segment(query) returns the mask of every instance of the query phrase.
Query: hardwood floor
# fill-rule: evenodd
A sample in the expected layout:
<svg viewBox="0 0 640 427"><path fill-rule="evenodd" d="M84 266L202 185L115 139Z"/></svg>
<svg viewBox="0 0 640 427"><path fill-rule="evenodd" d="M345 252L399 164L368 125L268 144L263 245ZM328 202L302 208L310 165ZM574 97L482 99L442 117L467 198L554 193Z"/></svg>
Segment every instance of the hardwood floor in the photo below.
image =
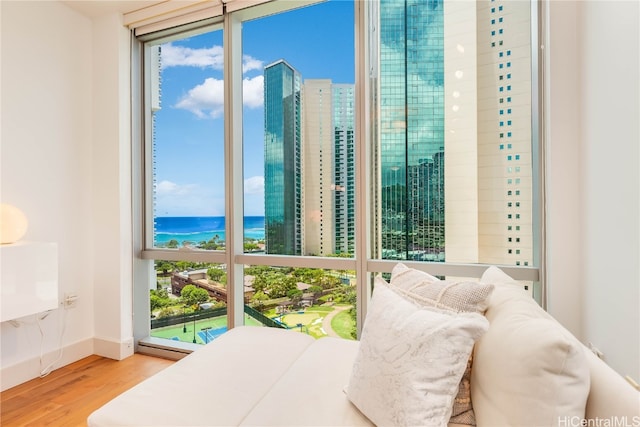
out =
<svg viewBox="0 0 640 427"><path fill-rule="evenodd" d="M94 355L54 371L46 377L35 379L0 393L0 423L1 427L22 426L53 426L57 427L86 426L86 419L95 410L119 394L174 363L174 361L138 354L136 354L121 361L117 361Z"/></svg>

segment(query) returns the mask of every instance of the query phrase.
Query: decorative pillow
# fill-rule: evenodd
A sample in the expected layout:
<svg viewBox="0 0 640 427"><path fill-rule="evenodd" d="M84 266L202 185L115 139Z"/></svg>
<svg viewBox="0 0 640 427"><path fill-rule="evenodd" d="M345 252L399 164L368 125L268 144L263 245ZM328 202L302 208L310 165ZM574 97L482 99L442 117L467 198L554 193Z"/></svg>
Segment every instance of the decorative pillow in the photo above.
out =
<svg viewBox="0 0 640 427"><path fill-rule="evenodd" d="M482 283L489 284L493 284L501 286L512 287L516 287L520 289L524 289L523 285L509 276L504 271L499 268L495 266L490 266L483 274L480 280Z"/></svg>
<svg viewBox="0 0 640 427"><path fill-rule="evenodd" d="M485 312L487 305L487 300L493 289L493 285L469 282L459 282L443 281L425 272L410 268L399 262L392 271L391 283L397 287L402 289L405 296L420 304L458 312ZM454 401L454 405L450 421L451 423L471 425L476 425L470 391L472 358L470 358L460 383L458 393Z"/></svg>
<svg viewBox="0 0 640 427"><path fill-rule="evenodd" d="M486 302L493 289L493 285L467 281L454 281L440 280L424 272L410 268L399 262L392 271L391 284L400 289L404 296L413 300L422 305L427 305L457 312L476 312L483 313L486 309Z"/></svg>
<svg viewBox="0 0 640 427"><path fill-rule="evenodd" d="M561 419L584 419L586 402L590 387L589 369L581 343L538 305L521 287L513 286L515 281L493 266L481 280L490 280L496 285L485 314L492 327L476 344L474 354L474 367L472 371L472 399L478 425L501 425L524 426L557 425Z"/></svg>
<svg viewBox="0 0 640 427"><path fill-rule="evenodd" d="M376 277L374 290L361 337L360 345L347 389L347 396L373 423L383 426L446 426L450 417L455 397L475 341L487 330L489 325L485 317L477 313L454 313L426 307L421 307L399 295L380 277Z"/></svg>
<svg viewBox="0 0 640 427"><path fill-rule="evenodd" d="M471 371L473 356L472 354L468 360L466 368L459 385L458 393L455 398L449 423L475 426L476 424L475 414L473 410L471 398L471 389L470 385L471 377Z"/></svg>

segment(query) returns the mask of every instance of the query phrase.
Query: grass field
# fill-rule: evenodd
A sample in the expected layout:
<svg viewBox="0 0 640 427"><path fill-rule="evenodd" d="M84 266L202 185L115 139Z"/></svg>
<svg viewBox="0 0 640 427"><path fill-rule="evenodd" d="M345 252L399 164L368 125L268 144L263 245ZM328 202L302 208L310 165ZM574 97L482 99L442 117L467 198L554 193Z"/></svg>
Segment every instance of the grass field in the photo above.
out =
<svg viewBox="0 0 640 427"><path fill-rule="evenodd" d="M322 329L322 319L327 312L309 311L308 310L303 313L293 313L283 316L282 321L291 328L294 328L299 331L307 333L315 338L326 336L326 334ZM302 328L296 326L302 324Z"/></svg>
<svg viewBox="0 0 640 427"><path fill-rule="evenodd" d="M350 315L348 310L344 310L337 314L331 321L331 328L341 337L347 339L354 339L351 335L351 331L353 331L355 326L353 320Z"/></svg>
<svg viewBox="0 0 640 427"><path fill-rule="evenodd" d="M151 330L151 336L161 338L170 339L192 343L195 335L196 343L203 344L214 339L218 335L226 331L227 321L226 316L212 318L195 321L195 332L193 321L182 324ZM307 334L317 339L328 336L327 332L323 328L323 319L335 310L335 306L314 306L302 311L293 311L281 317L276 317L275 310L269 310L263 314L269 317L277 319L290 329ZM353 339L350 334L355 325L346 310L337 314L331 321L331 327L341 338ZM245 314L245 324L249 326L261 326L263 325L252 317ZM209 329L208 333L205 328Z"/></svg>

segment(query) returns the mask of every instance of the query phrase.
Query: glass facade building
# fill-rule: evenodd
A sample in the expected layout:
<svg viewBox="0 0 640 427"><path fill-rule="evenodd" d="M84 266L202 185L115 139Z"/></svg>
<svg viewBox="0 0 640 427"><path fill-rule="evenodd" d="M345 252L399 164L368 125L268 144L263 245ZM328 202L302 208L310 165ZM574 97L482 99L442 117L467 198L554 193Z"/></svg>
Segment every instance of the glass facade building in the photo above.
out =
<svg viewBox="0 0 640 427"><path fill-rule="evenodd" d="M264 67L264 151L265 213L265 252L271 254L300 255L302 250L302 226L301 215L302 209L301 138L301 78L299 73L285 61L281 60Z"/></svg>
<svg viewBox="0 0 640 427"><path fill-rule="evenodd" d="M379 241L376 247L382 252L377 256L388 259L410 259L444 261L444 38L443 0L380 0L380 27L379 80L380 114L378 155L380 187L378 217Z"/></svg>
<svg viewBox="0 0 640 427"><path fill-rule="evenodd" d="M379 187L376 196L374 257L387 259L520 265L529 265L533 260L532 149L530 4L526 2L445 2L441 0L380 0L379 77L378 83L379 121L377 145L374 149Z"/></svg>

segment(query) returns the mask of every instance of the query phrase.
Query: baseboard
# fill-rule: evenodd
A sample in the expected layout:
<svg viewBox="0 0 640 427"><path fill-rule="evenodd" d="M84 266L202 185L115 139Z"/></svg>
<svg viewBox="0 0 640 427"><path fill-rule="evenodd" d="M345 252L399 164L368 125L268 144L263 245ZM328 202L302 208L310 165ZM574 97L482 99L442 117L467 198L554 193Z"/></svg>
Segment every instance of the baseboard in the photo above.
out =
<svg viewBox="0 0 640 427"><path fill-rule="evenodd" d="M59 357L59 350L55 350L44 355L43 360L44 366L41 367L39 356L31 359L0 369L0 391L4 391L23 383L39 377L41 374L41 370L54 361ZM89 356L93 354L94 343L92 337L66 346L64 347L61 359L53 365L53 370L72 363Z"/></svg>
<svg viewBox="0 0 640 427"><path fill-rule="evenodd" d="M123 341L117 341L101 338L94 338L93 341L94 344L93 349L94 354L116 360L122 360L134 354L133 338L130 338Z"/></svg>

